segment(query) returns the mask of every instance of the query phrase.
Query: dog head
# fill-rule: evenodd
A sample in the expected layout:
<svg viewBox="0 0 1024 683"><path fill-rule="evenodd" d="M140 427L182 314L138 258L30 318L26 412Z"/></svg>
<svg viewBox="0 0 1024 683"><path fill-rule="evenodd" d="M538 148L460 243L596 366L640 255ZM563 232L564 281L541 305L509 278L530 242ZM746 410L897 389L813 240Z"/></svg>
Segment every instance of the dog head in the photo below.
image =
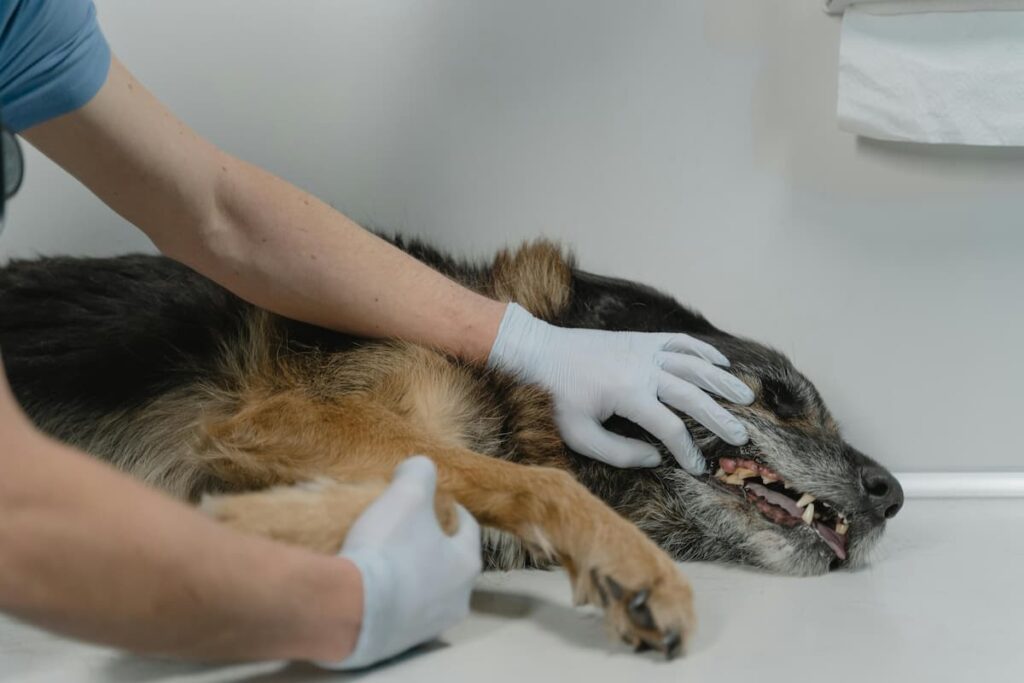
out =
<svg viewBox="0 0 1024 683"><path fill-rule="evenodd" d="M679 560L714 560L750 564L786 574L819 574L837 567L862 565L884 531L886 521L898 512L904 500L900 485L886 469L847 443L814 386L782 354L754 342L727 335L668 296L634 283L576 272L574 276L574 297L560 322L574 326L621 330L685 332L715 345L732 363L730 371L753 388L757 399L748 407L722 402L746 427L751 439L742 448L727 444L687 416L681 416L707 459L708 473L695 477L682 470L664 448L663 466L650 470L619 470L579 457L574 460L581 481L632 520ZM615 417L605 426L621 434L658 443L638 426Z"/></svg>

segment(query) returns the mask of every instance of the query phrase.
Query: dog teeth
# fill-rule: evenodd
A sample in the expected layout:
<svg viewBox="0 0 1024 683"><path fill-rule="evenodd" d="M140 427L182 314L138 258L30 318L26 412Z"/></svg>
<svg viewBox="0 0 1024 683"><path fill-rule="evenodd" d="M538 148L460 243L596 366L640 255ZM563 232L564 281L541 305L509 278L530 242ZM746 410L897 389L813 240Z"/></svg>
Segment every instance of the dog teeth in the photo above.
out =
<svg viewBox="0 0 1024 683"><path fill-rule="evenodd" d="M724 483L736 486L742 486L747 478L757 477L757 473L746 468L738 467L733 472L726 474L723 469L719 469L715 476Z"/></svg>
<svg viewBox="0 0 1024 683"><path fill-rule="evenodd" d="M724 483L744 488L746 479L759 477L765 485L782 481L786 489L793 490L790 482L782 479L766 468L760 468L756 471L734 462L727 462L732 471L728 471L720 464L714 475L715 479ZM802 509L801 519L807 526L814 526L816 514L816 505L830 510L834 510L833 506L826 502L817 500L814 495L807 493L801 493L796 503L797 507ZM837 534L844 536L848 533L849 523L846 516L839 514L835 522L834 528Z"/></svg>
<svg viewBox="0 0 1024 683"><path fill-rule="evenodd" d="M733 475L743 480L753 477L758 476L756 472L746 468L740 467L734 471Z"/></svg>
<svg viewBox="0 0 1024 683"><path fill-rule="evenodd" d="M812 525L814 516L814 503L809 503L805 509L801 519L808 525Z"/></svg>

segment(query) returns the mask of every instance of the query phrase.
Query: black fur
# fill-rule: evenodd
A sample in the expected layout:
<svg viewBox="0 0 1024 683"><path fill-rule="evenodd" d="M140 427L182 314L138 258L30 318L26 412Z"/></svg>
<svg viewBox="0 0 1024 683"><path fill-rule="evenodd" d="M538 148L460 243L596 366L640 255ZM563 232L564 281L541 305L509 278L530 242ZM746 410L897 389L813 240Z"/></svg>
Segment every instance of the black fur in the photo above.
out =
<svg viewBox="0 0 1024 683"><path fill-rule="evenodd" d="M252 306L189 269L163 257L134 255L103 259L50 258L15 262L0 270L0 348L14 393L34 418L71 413L73 420L62 425L66 435L92 430L103 416L136 411L170 391L211 379L224 349L237 343L254 311ZM713 464L721 457L759 457L805 491L811 491L851 514L851 560L861 563L884 526L885 516L862 483L869 471L898 488L890 474L844 442L815 388L780 353L724 332L671 297L638 283L572 270L569 306L551 322L568 327L687 333L712 343L733 361L732 370L754 388L759 398L750 408L726 404L749 428L752 443L740 449L726 445L688 417L690 432ZM734 501L706 481L684 474L666 453L663 466L649 470L619 470L573 454L573 473L586 486L641 527L678 559L706 559L748 563L790 573L818 573L832 567L834 558L810 528L785 529L767 521L743 501ZM480 290L489 279L490 267L457 260L424 244L394 239L397 245L445 274ZM479 371L481 403L506 420L501 452L517 453L513 439L512 377ZM356 338L291 321L283 321L285 350L340 351L360 342ZM613 417L607 426L624 435L655 441L637 425Z"/></svg>
<svg viewBox="0 0 1024 683"><path fill-rule="evenodd" d="M0 272L0 347L10 381L19 400L30 409L40 402L72 402L99 412L109 412L141 404L177 385L193 382L209 371L218 345L238 332L247 304L179 263L160 257L135 255L103 259L55 258L13 262Z"/></svg>

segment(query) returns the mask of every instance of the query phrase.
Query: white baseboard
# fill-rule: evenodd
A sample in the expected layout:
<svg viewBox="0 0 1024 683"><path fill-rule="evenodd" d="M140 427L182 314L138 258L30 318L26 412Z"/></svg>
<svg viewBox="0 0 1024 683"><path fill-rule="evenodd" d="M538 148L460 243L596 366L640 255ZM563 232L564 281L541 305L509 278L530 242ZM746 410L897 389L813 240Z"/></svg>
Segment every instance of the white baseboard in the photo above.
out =
<svg viewBox="0 0 1024 683"><path fill-rule="evenodd" d="M1018 472L926 472L894 473L903 487L906 498L1024 498L1024 471Z"/></svg>

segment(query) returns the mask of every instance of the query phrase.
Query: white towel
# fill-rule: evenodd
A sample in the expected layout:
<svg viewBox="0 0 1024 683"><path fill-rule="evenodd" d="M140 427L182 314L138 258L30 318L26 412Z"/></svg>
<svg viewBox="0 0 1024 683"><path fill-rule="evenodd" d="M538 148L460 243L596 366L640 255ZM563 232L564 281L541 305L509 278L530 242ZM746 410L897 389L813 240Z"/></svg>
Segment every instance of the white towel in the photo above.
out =
<svg viewBox="0 0 1024 683"><path fill-rule="evenodd" d="M841 34L837 115L841 129L879 139L937 143L1024 146L1024 0L826 0L826 10L836 13L845 11Z"/></svg>

